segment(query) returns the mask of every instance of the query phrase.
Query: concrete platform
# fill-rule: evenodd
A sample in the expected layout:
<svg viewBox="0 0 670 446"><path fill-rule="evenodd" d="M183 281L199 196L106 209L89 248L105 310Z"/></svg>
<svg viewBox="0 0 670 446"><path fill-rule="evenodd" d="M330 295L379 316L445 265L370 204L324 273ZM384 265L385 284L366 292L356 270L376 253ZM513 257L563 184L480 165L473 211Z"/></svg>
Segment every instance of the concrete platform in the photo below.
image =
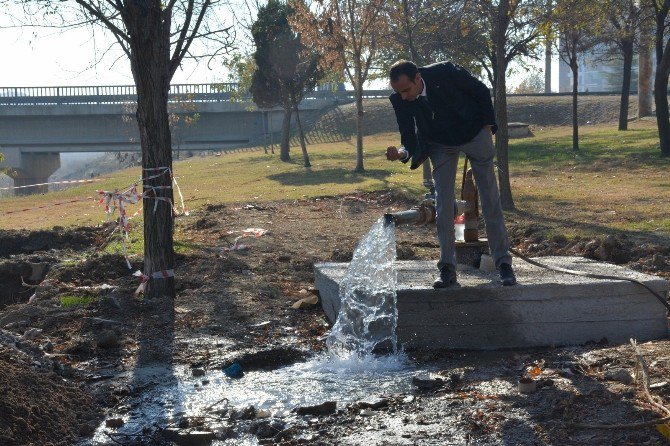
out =
<svg viewBox="0 0 670 446"><path fill-rule="evenodd" d="M398 338L406 348L433 347L467 349L492 349L543 346L575 345L606 338L609 342L623 343L632 338L644 341L668 337L668 322L666 309L654 296L641 286L625 281L602 280L557 273L536 267L516 259L515 267L519 284L513 287L502 287L498 282L498 272L486 273L470 267L459 267L459 281L462 287L436 291L430 287L436 273L435 261L398 261ZM609 275L620 275L641 281L667 297L669 282L657 276L644 274L622 267L577 257L544 257L536 259L549 265ZM322 306L329 320L335 322L339 308L339 284L346 271L348 263L323 263L315 265L315 284L320 293Z"/></svg>

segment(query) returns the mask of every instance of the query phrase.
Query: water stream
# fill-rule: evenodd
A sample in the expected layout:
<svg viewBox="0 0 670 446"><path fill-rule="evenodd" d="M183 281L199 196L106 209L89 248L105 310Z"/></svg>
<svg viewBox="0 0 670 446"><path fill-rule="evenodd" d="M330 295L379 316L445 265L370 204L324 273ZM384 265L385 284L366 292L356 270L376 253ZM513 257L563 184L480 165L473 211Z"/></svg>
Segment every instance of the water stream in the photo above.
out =
<svg viewBox="0 0 670 446"><path fill-rule="evenodd" d="M380 218L360 242L355 251L347 271L340 285L340 299L341 305L337 320L327 340L327 346L331 356L346 357L353 354L362 357L370 355L377 346L390 348L394 355L398 353L396 332L397 320L396 296L397 274L393 264L396 256L395 224L385 224L384 218Z"/></svg>
<svg viewBox="0 0 670 446"><path fill-rule="evenodd" d="M151 384L129 406L132 410L119 414L126 424L116 432L141 432L143 426L164 425L185 416L206 416L222 404L228 408L242 408L252 406L282 420L294 416L291 411L296 407L320 404L326 401L337 401L339 409L350 403L375 396L385 396L410 391L411 377L416 371L403 354L398 352L396 333L397 318L396 299L397 275L393 265L396 254L395 228L379 219L360 242L340 287L341 307L337 320L327 340L328 351L313 358L309 362L299 363L273 371L248 372L242 379L230 379L220 370L209 371L204 378L194 378L187 366L150 370L145 380ZM108 444L104 422L97 432L92 444ZM386 355L372 354L377 347L394 353ZM234 442L225 441L214 444L241 444L238 436ZM243 444L255 444L255 438L248 437ZM136 376L143 371L134 370Z"/></svg>

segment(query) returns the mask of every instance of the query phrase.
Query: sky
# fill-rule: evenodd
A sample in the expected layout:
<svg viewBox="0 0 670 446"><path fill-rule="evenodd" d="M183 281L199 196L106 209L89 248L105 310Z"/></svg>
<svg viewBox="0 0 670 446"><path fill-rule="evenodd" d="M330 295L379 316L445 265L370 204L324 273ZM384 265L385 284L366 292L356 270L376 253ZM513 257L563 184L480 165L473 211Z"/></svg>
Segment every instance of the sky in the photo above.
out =
<svg viewBox="0 0 670 446"><path fill-rule="evenodd" d="M105 85L132 85L133 81L128 61L110 34L98 28L93 32L91 28L80 28L64 30L30 27L18 27L14 28L0 28L0 67L0 87L60 86ZM205 61L197 62L190 60L185 60L174 76L172 83L209 83L226 81L227 73L220 61L208 67ZM518 84L527 74L522 72L512 74L507 81L513 85ZM558 90L558 76L557 63L553 62L553 90ZM387 88L386 81L378 81L368 88ZM10 12L18 16L21 12L15 5L9 5Z"/></svg>

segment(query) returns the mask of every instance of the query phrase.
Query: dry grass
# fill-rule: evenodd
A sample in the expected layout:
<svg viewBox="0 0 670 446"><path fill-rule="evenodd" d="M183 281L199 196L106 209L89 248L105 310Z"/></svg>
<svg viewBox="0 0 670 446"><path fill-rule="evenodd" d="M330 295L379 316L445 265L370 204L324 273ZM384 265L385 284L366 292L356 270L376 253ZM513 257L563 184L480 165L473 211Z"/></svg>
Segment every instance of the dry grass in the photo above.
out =
<svg viewBox="0 0 670 446"><path fill-rule="evenodd" d="M658 138L653 122L633 123L629 132L617 132L613 125L588 126L581 128L581 151L575 154L571 149L571 128L533 129L536 137L512 141L510 156L513 190L520 213L525 218L572 226L571 232L580 232L580 222L585 230L614 229L670 233L670 216L667 212L670 201L669 160L659 157ZM355 147L352 142L318 144L309 147L313 166L312 171L304 171L298 149L293 151L294 163L281 163L276 155L266 155L261 152L243 152L176 161L174 168L189 208L196 209L208 204L239 202L263 202L300 199L305 197L341 195L359 191L402 189L419 196L422 192L421 171L410 171L404 164L387 162L382 154L388 144L397 144L397 134L383 133L366 138L366 174L352 173L355 162ZM0 199L0 228L22 228L33 229L60 226L97 224L105 220L104 209L95 200L97 188L109 189L130 184L139 177L140 171L136 168L117 172L102 182L44 195ZM51 204L79 198L80 202L6 215L6 211Z"/></svg>

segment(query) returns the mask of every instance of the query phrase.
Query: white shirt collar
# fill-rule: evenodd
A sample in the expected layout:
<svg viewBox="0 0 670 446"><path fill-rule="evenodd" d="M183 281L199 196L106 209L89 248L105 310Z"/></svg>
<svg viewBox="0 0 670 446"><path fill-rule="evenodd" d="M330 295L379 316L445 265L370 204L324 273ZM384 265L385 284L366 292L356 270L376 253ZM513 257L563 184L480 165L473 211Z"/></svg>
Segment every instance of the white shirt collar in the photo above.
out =
<svg viewBox="0 0 670 446"><path fill-rule="evenodd" d="M422 78L421 80L423 84L423 89L421 94L420 95L420 96L427 97L426 84L424 80Z"/></svg>

